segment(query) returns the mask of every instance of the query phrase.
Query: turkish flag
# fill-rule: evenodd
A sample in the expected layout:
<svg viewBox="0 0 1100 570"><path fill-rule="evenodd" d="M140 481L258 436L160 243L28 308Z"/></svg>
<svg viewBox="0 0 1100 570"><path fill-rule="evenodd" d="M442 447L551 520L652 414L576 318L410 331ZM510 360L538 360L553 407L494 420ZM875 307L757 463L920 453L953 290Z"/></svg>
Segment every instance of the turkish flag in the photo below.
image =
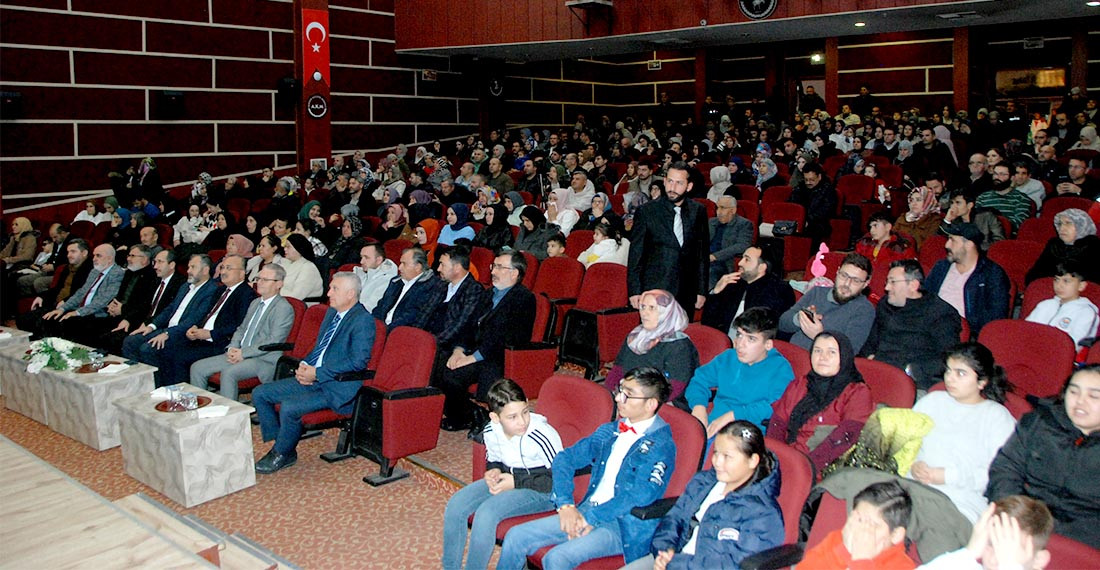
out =
<svg viewBox="0 0 1100 570"><path fill-rule="evenodd" d="M329 47L328 10L303 9L302 14L303 29L302 36L303 87L308 92L322 87L316 83L322 84L325 91L330 85L330 52Z"/></svg>

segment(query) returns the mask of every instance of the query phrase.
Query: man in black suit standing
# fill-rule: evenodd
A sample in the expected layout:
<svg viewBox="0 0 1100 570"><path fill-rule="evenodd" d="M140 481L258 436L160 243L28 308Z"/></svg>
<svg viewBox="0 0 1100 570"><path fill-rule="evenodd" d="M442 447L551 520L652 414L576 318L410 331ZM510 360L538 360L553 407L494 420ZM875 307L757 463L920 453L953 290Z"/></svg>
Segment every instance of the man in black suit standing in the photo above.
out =
<svg viewBox="0 0 1100 570"><path fill-rule="evenodd" d="M709 231L706 210L701 204L686 198L693 186L689 179L688 164L676 161L669 167L665 180L665 197L648 203L637 210L632 231L627 280L631 305L637 308L643 292L652 289L663 289L671 292L690 316L693 310L703 306L709 283Z"/></svg>
<svg viewBox="0 0 1100 570"><path fill-rule="evenodd" d="M245 281L246 270L244 258L238 255L226 255L220 263L220 276L223 286L215 303L205 315L181 336L171 339L161 357L162 381L166 386L189 381L189 370L193 363L204 358L224 353L234 334L240 326L256 293Z"/></svg>
<svg viewBox="0 0 1100 570"><path fill-rule="evenodd" d="M472 407L467 394L468 386L478 383L477 398L483 400L491 384L503 376L505 347L523 344L530 339L536 308L535 296L521 283L527 267L524 257L518 251L506 251L497 256L491 268L493 287L483 293L485 312L478 321L475 342L455 345L437 382L445 395L443 430L460 431L470 428L472 421Z"/></svg>

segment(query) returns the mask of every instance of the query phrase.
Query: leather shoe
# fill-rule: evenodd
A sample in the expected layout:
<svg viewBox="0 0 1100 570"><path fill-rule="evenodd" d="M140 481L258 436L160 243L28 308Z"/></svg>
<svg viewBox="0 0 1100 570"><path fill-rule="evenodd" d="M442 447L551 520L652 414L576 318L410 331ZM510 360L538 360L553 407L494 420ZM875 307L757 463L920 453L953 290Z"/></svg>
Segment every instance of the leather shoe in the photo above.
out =
<svg viewBox="0 0 1100 570"><path fill-rule="evenodd" d="M250 423L253 425L260 425L260 421L258 417L257 413L253 412L250 415Z"/></svg>
<svg viewBox="0 0 1100 570"><path fill-rule="evenodd" d="M297 461L297 454L293 452L286 454L280 454L271 449L263 458L256 462L255 471L261 474L270 474L287 467L294 465Z"/></svg>
<svg viewBox="0 0 1100 570"><path fill-rule="evenodd" d="M469 420L461 421L444 418L441 423L441 428L445 431L452 432L465 431L469 429L470 425Z"/></svg>

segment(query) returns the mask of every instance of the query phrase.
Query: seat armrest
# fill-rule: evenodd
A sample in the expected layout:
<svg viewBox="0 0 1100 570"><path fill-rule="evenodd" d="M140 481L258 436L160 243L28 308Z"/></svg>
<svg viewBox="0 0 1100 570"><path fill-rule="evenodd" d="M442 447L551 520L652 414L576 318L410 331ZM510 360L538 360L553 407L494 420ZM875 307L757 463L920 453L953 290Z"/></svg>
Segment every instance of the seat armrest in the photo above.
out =
<svg viewBox="0 0 1100 570"><path fill-rule="evenodd" d="M362 382L365 378L366 371L361 370L335 374L334 379L339 382Z"/></svg>
<svg viewBox="0 0 1100 570"><path fill-rule="evenodd" d="M437 388L428 386L430 387L410 388L385 392L382 397L385 400L400 400L427 397L438 395L442 395L442 391Z"/></svg>
<svg viewBox="0 0 1100 570"><path fill-rule="evenodd" d="M740 566L743 570L772 570L790 567L802 561L805 553L805 546L801 544L785 544L755 554L745 558L741 561Z"/></svg>
<svg viewBox="0 0 1100 570"><path fill-rule="evenodd" d="M506 346L505 350L522 351L542 350L551 349L558 349L558 343L542 342L529 342L524 344L515 346Z"/></svg>
<svg viewBox="0 0 1100 570"><path fill-rule="evenodd" d="M596 314L600 316L616 315L619 314L634 313L638 311L638 310L628 306L624 307L619 307L604 309L597 311Z"/></svg>
<svg viewBox="0 0 1100 570"><path fill-rule="evenodd" d="M575 305L577 301L577 298L554 298L550 299L550 303L554 305Z"/></svg>
<svg viewBox="0 0 1100 570"><path fill-rule="evenodd" d="M259 346L258 349L262 351L271 352L277 351L281 352L293 349L294 345L293 343L272 343Z"/></svg>
<svg viewBox="0 0 1100 570"><path fill-rule="evenodd" d="M663 498L641 507L635 507L631 510L631 514L637 518L643 520L653 520L662 518L674 505L678 497Z"/></svg>

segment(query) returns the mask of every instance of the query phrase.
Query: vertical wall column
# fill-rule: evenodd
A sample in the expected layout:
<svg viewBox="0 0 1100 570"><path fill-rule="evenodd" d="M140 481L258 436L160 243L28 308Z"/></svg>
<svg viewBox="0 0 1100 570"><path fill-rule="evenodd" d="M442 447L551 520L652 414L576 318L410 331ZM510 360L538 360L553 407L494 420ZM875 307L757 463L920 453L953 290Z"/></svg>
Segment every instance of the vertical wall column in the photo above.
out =
<svg viewBox="0 0 1100 570"><path fill-rule="evenodd" d="M1080 87L1087 90L1087 82L1089 54L1088 43L1088 34L1085 26L1080 24L1073 28L1071 39L1072 43L1071 54L1071 63L1070 68L1071 72L1070 83L1069 87Z"/></svg>
<svg viewBox="0 0 1100 570"><path fill-rule="evenodd" d="M970 54L970 27L961 27L954 30L953 45L953 110L969 109L970 81L970 68L969 64Z"/></svg>
<svg viewBox="0 0 1100 570"><path fill-rule="evenodd" d="M839 112L839 41L837 37L830 37L825 40L825 93L824 97L826 106L831 115Z"/></svg>
<svg viewBox="0 0 1100 570"><path fill-rule="evenodd" d="M706 54L707 50L702 48L695 50L694 59L694 91L695 95L694 116L696 124L702 125L702 107L706 96L707 76Z"/></svg>
<svg viewBox="0 0 1100 570"><path fill-rule="evenodd" d="M294 13L295 20L294 33L296 43L295 56L295 76L300 81L301 93L296 120L296 157L299 172L309 172L311 159L324 159L327 163L332 153L331 118L330 35L328 0L295 0Z"/></svg>

